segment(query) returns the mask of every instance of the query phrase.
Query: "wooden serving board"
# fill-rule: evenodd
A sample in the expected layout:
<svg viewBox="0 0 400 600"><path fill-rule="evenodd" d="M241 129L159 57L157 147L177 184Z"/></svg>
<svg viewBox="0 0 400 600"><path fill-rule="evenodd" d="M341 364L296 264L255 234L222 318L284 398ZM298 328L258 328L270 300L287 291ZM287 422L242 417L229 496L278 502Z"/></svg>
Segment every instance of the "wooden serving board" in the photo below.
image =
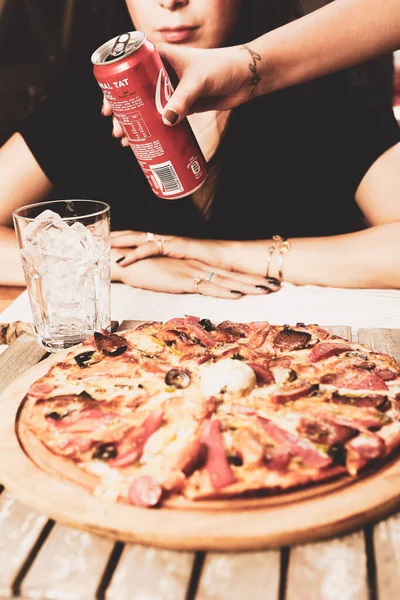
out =
<svg viewBox="0 0 400 600"><path fill-rule="evenodd" d="M252 550L291 545L329 537L353 530L388 515L400 506L400 452L383 464L370 468L354 479L348 476L299 490L267 497L205 502L192 502L172 503L159 509L143 509L119 502L112 502L91 493L94 487L92 477L87 478L78 468L66 462L62 473L53 465L54 457L34 437L27 434L22 401L30 385L44 373L63 356L59 353L46 359L19 376L0 396L1 423L0 428L0 479L19 499L36 509L63 523L115 539L167 548L186 550ZM360 330L357 337L360 342L400 359L400 330ZM350 328L328 328L341 336L351 338Z"/></svg>

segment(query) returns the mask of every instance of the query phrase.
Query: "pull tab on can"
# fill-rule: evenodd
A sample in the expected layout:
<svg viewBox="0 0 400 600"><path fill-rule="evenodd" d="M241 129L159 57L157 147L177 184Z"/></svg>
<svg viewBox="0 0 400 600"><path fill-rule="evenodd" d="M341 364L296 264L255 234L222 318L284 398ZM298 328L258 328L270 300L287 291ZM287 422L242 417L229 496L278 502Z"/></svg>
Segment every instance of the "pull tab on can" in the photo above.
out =
<svg viewBox="0 0 400 600"><path fill-rule="evenodd" d="M116 58L126 53L128 44L129 44L130 38L130 34L128 33L123 33L116 38L114 45L111 51L110 55L112 58Z"/></svg>

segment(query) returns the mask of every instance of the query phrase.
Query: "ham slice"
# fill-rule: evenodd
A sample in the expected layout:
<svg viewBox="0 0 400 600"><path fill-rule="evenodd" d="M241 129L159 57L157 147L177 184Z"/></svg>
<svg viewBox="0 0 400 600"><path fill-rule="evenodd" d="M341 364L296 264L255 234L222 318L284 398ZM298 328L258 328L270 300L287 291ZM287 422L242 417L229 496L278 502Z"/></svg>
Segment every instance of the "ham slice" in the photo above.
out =
<svg viewBox="0 0 400 600"><path fill-rule="evenodd" d="M42 383L38 382L40 383L35 383L29 388L28 392L28 396L38 399L48 395L49 394L54 390L55 386L55 385L49 382L44 382Z"/></svg>
<svg viewBox="0 0 400 600"><path fill-rule="evenodd" d="M170 320L165 323L162 329L165 331L169 331L173 330L182 331L187 334L196 339L204 346L207 348L213 348L216 344L216 339L202 327L198 324L200 320L196 317L188 317L184 318L175 318Z"/></svg>
<svg viewBox="0 0 400 600"><path fill-rule="evenodd" d="M143 421L142 425L129 429L120 443L117 448L117 457L108 461L108 465L113 468L123 468L130 465L140 458L143 452L145 444L152 434L160 428L162 424L164 415L163 411L154 411Z"/></svg>
<svg viewBox="0 0 400 600"><path fill-rule="evenodd" d="M377 435L371 432L367 432L361 434L354 438L345 445L347 451L346 460L346 465L347 469L351 475L356 475L363 466L372 460L377 458L385 453L385 445L383 440Z"/></svg>
<svg viewBox="0 0 400 600"><path fill-rule="evenodd" d="M259 466L263 463L264 455L264 448L263 446L256 437L254 433L246 429L238 430L234 438L234 448L242 460L244 466L248 468L254 468Z"/></svg>
<svg viewBox="0 0 400 600"><path fill-rule="evenodd" d="M253 333L252 333L246 345L247 347L252 348L260 348L265 342L268 334L271 328L268 323L264 323Z"/></svg>
<svg viewBox="0 0 400 600"><path fill-rule="evenodd" d="M62 440L58 447L61 452L61 454L77 460L81 459L83 453L91 449L95 443L95 441L83 436L77 436L79 435Z"/></svg>
<svg viewBox="0 0 400 600"><path fill-rule="evenodd" d="M106 425L117 416L115 413L105 413L97 409L91 409L87 410L83 410L77 414L73 413L71 416L67 416L60 420L57 420L47 416L47 421L60 430L65 430L69 432L80 433L90 433L93 431L100 429Z"/></svg>
<svg viewBox="0 0 400 600"><path fill-rule="evenodd" d="M279 445L280 449L289 451L294 456L300 457L307 467L323 468L326 467L332 463L332 459L328 456L319 452L314 446L293 433L285 430L281 428L270 420L258 416L258 421L268 436L275 444Z"/></svg>

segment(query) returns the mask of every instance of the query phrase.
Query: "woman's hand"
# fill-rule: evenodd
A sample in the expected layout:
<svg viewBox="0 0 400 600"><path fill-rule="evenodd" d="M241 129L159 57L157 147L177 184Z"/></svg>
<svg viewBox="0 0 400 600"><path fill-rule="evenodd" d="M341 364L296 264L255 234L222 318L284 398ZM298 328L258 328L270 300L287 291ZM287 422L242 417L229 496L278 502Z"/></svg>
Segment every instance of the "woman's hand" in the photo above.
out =
<svg viewBox="0 0 400 600"><path fill-rule="evenodd" d="M103 116L112 116L112 121L113 125L112 132L112 136L115 138L121 138L120 142L123 147L129 147L129 142L128 138L124 134L124 132L121 126L113 114L111 106L105 98L103 98L102 113Z"/></svg>
<svg viewBox="0 0 400 600"><path fill-rule="evenodd" d="M245 295L261 295L277 291L280 287L279 282L271 283L260 276L255 275L231 272L208 265L200 261L163 257L145 259L123 268L117 262L120 252L116 250L112 250L112 279L134 287L155 291L171 293L197 293L208 296L231 299L237 299Z"/></svg>
<svg viewBox="0 0 400 600"><path fill-rule="evenodd" d="M161 56L174 70L180 80L173 94L164 109L163 120L166 125L174 125L181 122L183 118L192 113L213 110L226 110L231 109L249 100L251 96L251 73L248 66L252 61L244 47L234 46L223 48L211 49L180 47L162 43L156 46Z"/></svg>
<svg viewBox="0 0 400 600"><path fill-rule="evenodd" d="M155 234L136 231L112 231L111 238L111 244L113 248L121 249L119 265L124 268L135 262L154 256L168 256L176 258L196 260L222 270L255 275L265 280L263 276L266 271L269 240L232 241L228 240L207 240ZM271 281L266 282L274 286L278 283L276 279L270 277Z"/></svg>
<svg viewBox="0 0 400 600"><path fill-rule="evenodd" d="M226 268L226 266L219 264L215 259L215 247L220 242L212 240L197 240L193 238L188 238L172 236L167 235L163 236L146 232L127 230L123 231L116 231L111 233L111 245L113 248L124 249L124 253L120 252L120 267L126 267L133 263L146 258L158 256L170 256L176 258L186 258L198 260L219 267Z"/></svg>

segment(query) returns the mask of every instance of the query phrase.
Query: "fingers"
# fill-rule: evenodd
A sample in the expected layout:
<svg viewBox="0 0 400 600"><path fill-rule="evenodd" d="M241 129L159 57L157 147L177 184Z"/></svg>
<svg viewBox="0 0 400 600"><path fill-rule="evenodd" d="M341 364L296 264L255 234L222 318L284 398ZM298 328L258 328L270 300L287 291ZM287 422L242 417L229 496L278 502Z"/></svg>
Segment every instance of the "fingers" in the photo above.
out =
<svg viewBox="0 0 400 600"><path fill-rule="evenodd" d="M237 300L243 297L244 294L237 290L229 290L228 288L215 285L204 280L201 280L197 285L197 289L193 289L194 293L198 293L198 294L211 297L228 299Z"/></svg>
<svg viewBox="0 0 400 600"><path fill-rule="evenodd" d="M101 112L103 116L111 116L112 114L112 110L110 105L105 97L103 97L103 101L102 110Z"/></svg>
<svg viewBox="0 0 400 600"><path fill-rule="evenodd" d="M125 134L125 133L122 127L114 115L112 118L112 136L115 138L120 139L121 146L125 147L129 147L129 141ZM106 98L103 98L103 103L101 112L103 116L112 116L113 114L111 107Z"/></svg>
<svg viewBox="0 0 400 600"><path fill-rule="evenodd" d="M191 264L203 269L208 269L207 273L208 275L212 274L212 281L215 282L219 275L232 278L234 276L235 280L263 289L266 288L270 291L275 291L280 288L280 283L278 279L271 277L267 279L264 277L257 275L238 272L234 271L234 272L201 263L200 261L190 261Z"/></svg>
<svg viewBox="0 0 400 600"><path fill-rule="evenodd" d="M280 287L279 281L275 280L275 284L268 283L266 280L262 280L262 283L246 283L238 273L232 273L225 275L211 271L204 274L204 278L198 283L199 292L204 295L224 297L232 297L232 295L236 298L245 295L262 295L277 291ZM223 292L223 296L221 296L221 289Z"/></svg>
<svg viewBox="0 0 400 600"><path fill-rule="evenodd" d="M198 79L194 78L188 73L179 83L167 104L163 113L162 118L165 125L172 126L179 123L190 113L192 105L201 93L201 86L198 85Z"/></svg>
<svg viewBox="0 0 400 600"><path fill-rule="evenodd" d="M165 241L170 240L174 237L172 236L154 235L154 239L149 241L148 237L150 233L146 232L124 231L111 232L111 246L116 248L121 247L135 247L150 244L150 250L157 250L157 246L153 243L151 246L151 242L155 242L161 240ZM145 256L151 256L151 252L149 254ZM156 251L156 255L160 253Z"/></svg>
<svg viewBox="0 0 400 600"><path fill-rule="evenodd" d="M128 252L126 254L119 264L122 267L126 267L130 265L135 262L151 257L164 256L169 256L165 247L165 242L161 240L155 240L143 244ZM113 247L126 247L127 244L122 243L122 241L118 240L118 245L113 243ZM131 242L128 246L132 246Z"/></svg>
<svg viewBox="0 0 400 600"><path fill-rule="evenodd" d="M112 240L119 237L124 235L125 236L129 234L138 235L142 235L145 233L141 231L125 230L117 230L115 231L111 231L110 235L111 239Z"/></svg>
<svg viewBox="0 0 400 600"><path fill-rule="evenodd" d="M112 120L113 126L112 133L113 137L120 138L124 136L124 132L121 126L115 117L114 116Z"/></svg>

